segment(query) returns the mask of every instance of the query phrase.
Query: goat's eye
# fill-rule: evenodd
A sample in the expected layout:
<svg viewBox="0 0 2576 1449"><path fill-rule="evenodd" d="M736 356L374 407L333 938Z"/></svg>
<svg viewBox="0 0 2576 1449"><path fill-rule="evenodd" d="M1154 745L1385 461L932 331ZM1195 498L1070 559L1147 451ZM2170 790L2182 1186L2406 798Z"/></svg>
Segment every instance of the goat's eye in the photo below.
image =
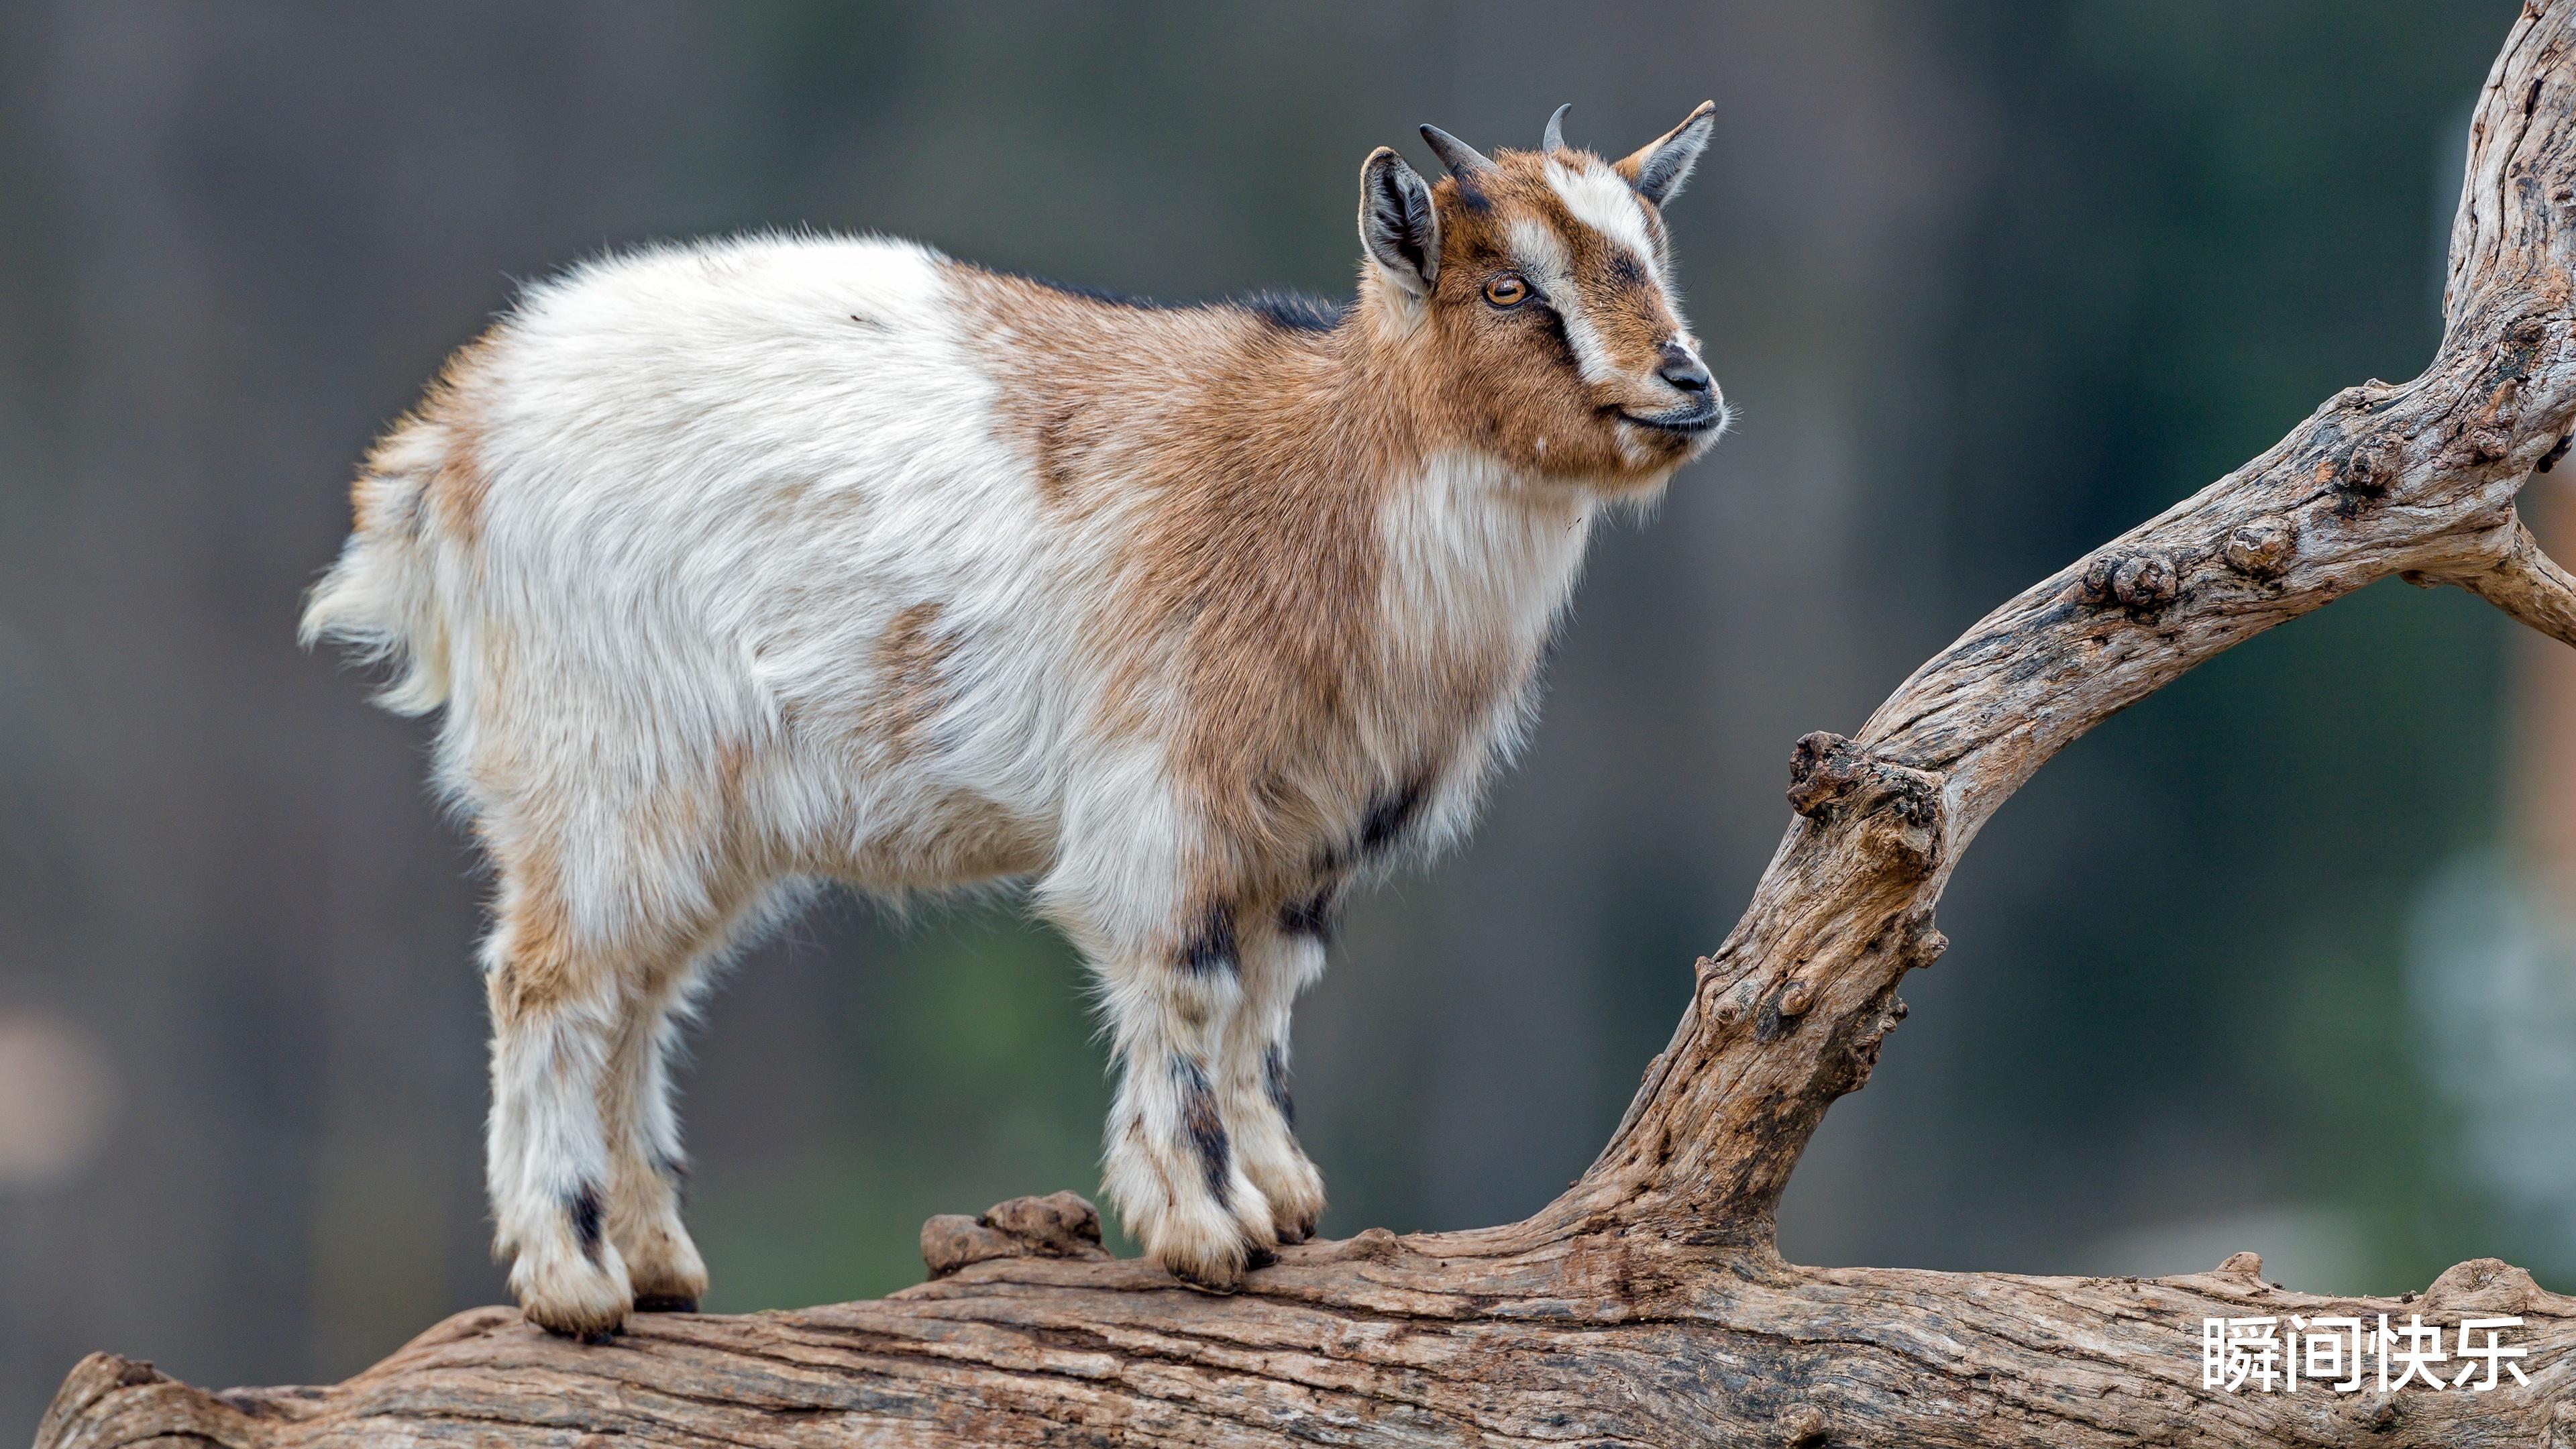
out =
<svg viewBox="0 0 2576 1449"><path fill-rule="evenodd" d="M1515 273L1505 272L1497 275L1488 281L1484 288L1485 299L1494 306L1505 308L1516 306L1530 296L1531 289L1524 279Z"/></svg>

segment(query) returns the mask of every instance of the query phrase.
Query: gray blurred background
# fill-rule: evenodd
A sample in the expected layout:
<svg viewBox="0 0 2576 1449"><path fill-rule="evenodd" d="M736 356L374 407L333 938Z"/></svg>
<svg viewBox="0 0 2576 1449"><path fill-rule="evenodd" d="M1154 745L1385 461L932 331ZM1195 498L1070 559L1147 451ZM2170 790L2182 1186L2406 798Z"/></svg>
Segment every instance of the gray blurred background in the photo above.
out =
<svg viewBox="0 0 2576 1449"><path fill-rule="evenodd" d="M1171 298L1280 285L1347 294L1360 159L1432 119L1480 145L1528 145L1561 100L1576 143L1623 153L1714 96L1718 138L1673 216L1693 316L1742 422L1651 521L1598 545L1533 748L1464 852L1367 900L1299 1019L1297 1091L1335 1198L1327 1232L1485 1225L1532 1211L1588 1162L1780 835L1789 742L1811 728L1851 729L1912 666L2009 593L2263 448L2337 386L2417 372L2438 336L2437 280L2467 114L2515 0L2118 4L989 4L167 4L13 0L0 5L0 1279L0 1438L29 1423L79 1352L112 1347L204 1384L336 1379L454 1309L499 1299L479 1191L482 1046L471 852L423 793L423 727L369 710L363 680L292 645L299 594L340 541L352 460L522 279L642 239L787 225L894 231L988 263ZM1836 1108L1789 1193L1782 1247L1798 1260L2050 1272L2194 1272L2246 1247L2301 1289L2397 1291L2486 1253L2576 1288L2576 663L2514 636L2481 604L2388 584L2252 643L2114 721L2041 774L1977 842L1942 912L1956 949L1925 977L1870 1089ZM1105 1084L1069 951L1002 908L934 913L903 926L841 901L746 960L717 1002L688 1084L698 1227L724 1311L875 1295L915 1280L920 1219L1068 1186L1091 1192Z"/></svg>

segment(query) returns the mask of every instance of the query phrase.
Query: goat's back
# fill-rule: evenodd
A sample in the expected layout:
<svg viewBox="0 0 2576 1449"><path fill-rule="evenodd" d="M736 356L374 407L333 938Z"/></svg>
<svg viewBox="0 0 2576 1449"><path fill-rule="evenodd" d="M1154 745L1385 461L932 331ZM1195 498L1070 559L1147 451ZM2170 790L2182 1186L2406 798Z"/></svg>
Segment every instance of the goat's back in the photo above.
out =
<svg viewBox="0 0 2576 1449"><path fill-rule="evenodd" d="M906 243L798 238L659 250L597 262L543 285L455 360L420 409L378 447L358 484L358 530L309 606L306 632L355 640L407 665L388 702L417 711L442 705L441 778L488 826L540 797L612 831L640 810L721 816L757 823L761 848L793 866L916 885L924 877L1031 868L1051 763L1011 721L1056 714L1042 697L1069 686L1049 639L1076 539L1041 522L1030 467L991 418L994 382L962 336L939 258ZM917 837L933 797L971 798L991 840L925 871L921 842L870 841L873 828L902 819ZM974 689L951 667L972 641Z"/></svg>

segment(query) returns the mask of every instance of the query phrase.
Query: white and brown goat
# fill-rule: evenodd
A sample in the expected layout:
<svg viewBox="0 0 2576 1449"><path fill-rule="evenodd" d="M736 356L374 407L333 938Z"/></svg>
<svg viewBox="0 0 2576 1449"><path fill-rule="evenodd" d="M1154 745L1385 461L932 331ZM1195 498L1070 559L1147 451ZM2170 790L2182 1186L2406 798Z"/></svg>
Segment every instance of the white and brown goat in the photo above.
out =
<svg viewBox="0 0 2576 1449"><path fill-rule="evenodd" d="M1425 126L1451 176L1431 185L1384 147L1364 164L1357 302L1138 306L987 271L896 240L768 236L611 257L532 288L373 450L355 487L355 532L308 604L303 635L347 640L401 667L384 700L406 713L444 708L435 769L497 868L495 922L483 954L495 1034L488 1184L513 1289L535 1322L571 1335L609 1332L632 1310L693 1306L706 1274L680 1219L669 1057L713 961L824 880L890 893L1020 877L1096 970L1121 1073L1106 1144L1106 1191L1154 1260L1185 1281L1220 1289L1318 1223L1324 1188L1293 1136L1286 1081L1291 1002L1322 970L1328 921L1355 876L1454 835L1528 718L1533 673L1603 505L1650 496L1719 434L1727 415L1678 308L1662 213L1708 139L1706 107L1617 163L1565 147L1555 118L1540 149L1488 156Z"/></svg>

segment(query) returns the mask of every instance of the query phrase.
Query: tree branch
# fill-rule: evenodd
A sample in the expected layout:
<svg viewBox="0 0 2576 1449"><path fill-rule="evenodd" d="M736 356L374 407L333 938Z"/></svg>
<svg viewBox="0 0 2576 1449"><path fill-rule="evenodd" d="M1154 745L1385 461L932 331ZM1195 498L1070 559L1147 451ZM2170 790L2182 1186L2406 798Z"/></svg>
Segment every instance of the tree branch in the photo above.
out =
<svg viewBox="0 0 2576 1449"><path fill-rule="evenodd" d="M2517 519L2511 529L2509 546L2485 568L2446 575L2444 579L2474 593L2517 620L2542 633L2576 646L2576 579L2544 552L2527 527Z"/></svg>
<svg viewBox="0 0 2576 1449"><path fill-rule="evenodd" d="M2321 1298L2266 1285L2249 1253L2208 1274L2147 1281L1792 1267L1773 1251L1774 1208L1829 1103L1866 1082L1884 1037L1905 1015L1896 984L1943 949L1932 911L1955 863L1999 805L2066 743L2218 652L2394 572L2459 584L2545 634L2576 644L2576 580L2541 553L2513 513L2514 494L2575 428L2576 0L2533 0L2513 28L2478 105L2451 258L2443 346L2421 377L2344 389L2258 458L2001 606L1909 678L1854 736L1808 735L1792 758L1793 821L1744 918L1699 971L1693 1002L1599 1159L1558 1201L1518 1225L1399 1238L1382 1230L1287 1250L1234 1298L1207 1297L1064 1236L1079 1210L1010 1204L979 1221L935 1220L925 1242L944 1275L886 1300L740 1318L644 1315L611 1347L547 1339L504 1308L460 1314L362 1376L330 1389L202 1393L105 1354L78 1367L37 1435L39 1449L138 1444L161 1437L293 1449L392 1439L524 1445L611 1432L679 1443L1083 1443L2132 1445L2144 1443L2576 1447L2576 1305L2492 1259L2462 1264L2404 1300ZM2205 1316L2383 1314L2452 1323L2465 1314L2520 1314L2528 1385L2486 1393L2228 1394L2201 1386L2198 1347ZM1052 1222L1043 1242L1013 1224Z"/></svg>

